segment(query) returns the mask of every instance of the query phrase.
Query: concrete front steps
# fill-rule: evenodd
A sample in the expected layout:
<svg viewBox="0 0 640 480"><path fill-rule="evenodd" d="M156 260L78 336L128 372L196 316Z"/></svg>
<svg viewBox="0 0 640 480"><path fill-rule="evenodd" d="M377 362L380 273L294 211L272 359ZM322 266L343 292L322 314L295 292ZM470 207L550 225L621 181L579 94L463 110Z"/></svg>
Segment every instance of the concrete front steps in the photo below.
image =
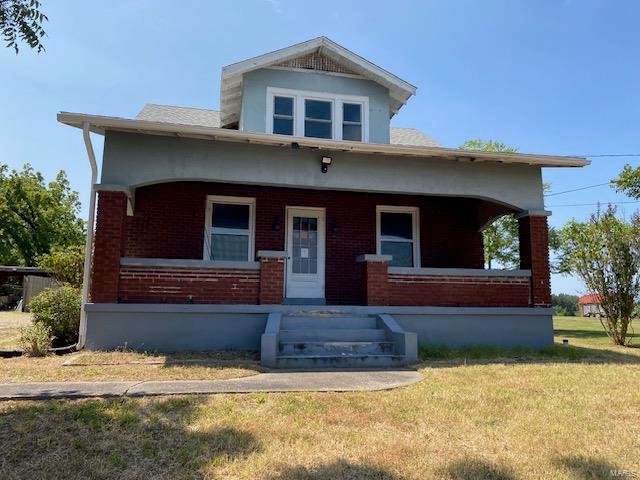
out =
<svg viewBox="0 0 640 480"><path fill-rule="evenodd" d="M415 334L404 332L389 315L362 315L339 312L335 313L314 311L308 312L303 311L293 314L270 314L262 341L262 365L271 368L306 370L364 368L386 368L401 367L416 360L413 351L418 349Z"/></svg>

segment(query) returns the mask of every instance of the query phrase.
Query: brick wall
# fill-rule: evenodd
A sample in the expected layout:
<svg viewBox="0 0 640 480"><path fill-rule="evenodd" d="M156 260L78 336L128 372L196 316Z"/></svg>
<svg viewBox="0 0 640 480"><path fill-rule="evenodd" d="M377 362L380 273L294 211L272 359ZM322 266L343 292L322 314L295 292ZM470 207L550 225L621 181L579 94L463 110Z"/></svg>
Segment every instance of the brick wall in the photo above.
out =
<svg viewBox="0 0 640 480"><path fill-rule="evenodd" d="M94 255L92 268L91 301L96 302L116 302L118 298L120 257L124 254L125 249L126 221L126 211L127 199L125 194L121 192L99 192L96 223L96 229L94 247Z"/></svg>
<svg viewBox="0 0 640 480"><path fill-rule="evenodd" d="M259 291L259 270L229 269L158 267L139 267L121 267L119 282L119 301L125 303L193 303L226 304L230 303L243 304L257 304Z"/></svg>
<svg viewBox="0 0 640 480"><path fill-rule="evenodd" d="M260 277L259 304L282 304L284 295L285 261L284 257L280 258L275 258L265 257L260 259Z"/></svg>
<svg viewBox="0 0 640 480"><path fill-rule="evenodd" d="M363 299L365 305L376 305L381 306L390 305L390 291L388 281L388 262L384 261L362 261L363 280Z"/></svg>
<svg viewBox="0 0 640 480"><path fill-rule="evenodd" d="M470 306L525 307L529 305L529 293L530 281L529 277L460 276L388 274L389 305L407 305L418 306L422 305L439 306Z"/></svg>
<svg viewBox="0 0 640 480"><path fill-rule="evenodd" d="M135 216L126 218L126 234L125 257L202 259L206 195L246 196L256 198L256 250L285 250L285 209L287 205L325 207L327 227L326 244L326 301L332 304L363 304L362 277L362 266L355 261L358 255L376 253L376 205L420 206L421 264L426 267L483 268L482 236L478 231L478 207L481 201L473 199L376 194L352 192L311 190L198 182L175 182L138 188L136 192ZM278 229L273 228L274 223L280 224Z"/></svg>
<svg viewBox="0 0 640 480"><path fill-rule="evenodd" d="M522 269L529 269L532 271L531 284L531 305L538 307L551 307L550 275L549 260L548 237L548 229L547 218L544 216L527 216L519 219L520 261Z"/></svg>

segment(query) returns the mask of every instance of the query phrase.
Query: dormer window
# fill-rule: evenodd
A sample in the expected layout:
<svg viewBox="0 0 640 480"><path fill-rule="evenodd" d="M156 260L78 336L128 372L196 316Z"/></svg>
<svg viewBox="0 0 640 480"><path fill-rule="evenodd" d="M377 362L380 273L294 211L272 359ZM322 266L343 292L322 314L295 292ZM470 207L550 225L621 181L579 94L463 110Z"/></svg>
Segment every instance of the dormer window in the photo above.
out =
<svg viewBox="0 0 640 480"><path fill-rule="evenodd" d="M294 97L278 96L274 96L273 101L273 133L277 134L292 135L294 134Z"/></svg>
<svg viewBox="0 0 640 480"><path fill-rule="evenodd" d="M344 140L364 142L368 141L368 98L348 95L343 95L283 89L269 87L267 91L267 133L338 140Z"/></svg>
<svg viewBox="0 0 640 480"><path fill-rule="evenodd" d="M322 100L304 99L305 107L304 136L308 137L323 138L331 139L333 137L332 116L332 102Z"/></svg>
<svg viewBox="0 0 640 480"><path fill-rule="evenodd" d="M343 140L362 141L362 104L356 103L343 103L343 117L342 136Z"/></svg>

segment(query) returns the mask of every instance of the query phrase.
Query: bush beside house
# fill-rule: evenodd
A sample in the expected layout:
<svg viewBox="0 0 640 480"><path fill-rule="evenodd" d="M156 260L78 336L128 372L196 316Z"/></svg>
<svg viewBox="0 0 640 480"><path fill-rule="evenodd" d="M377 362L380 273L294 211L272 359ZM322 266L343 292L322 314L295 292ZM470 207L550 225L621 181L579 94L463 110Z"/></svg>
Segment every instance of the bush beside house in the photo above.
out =
<svg viewBox="0 0 640 480"><path fill-rule="evenodd" d="M65 346L73 344L77 342L81 307L81 293L79 289L70 285L66 285L61 287L52 289L48 289L35 296L31 303L31 309L34 323L42 324L50 328L54 346Z"/></svg>

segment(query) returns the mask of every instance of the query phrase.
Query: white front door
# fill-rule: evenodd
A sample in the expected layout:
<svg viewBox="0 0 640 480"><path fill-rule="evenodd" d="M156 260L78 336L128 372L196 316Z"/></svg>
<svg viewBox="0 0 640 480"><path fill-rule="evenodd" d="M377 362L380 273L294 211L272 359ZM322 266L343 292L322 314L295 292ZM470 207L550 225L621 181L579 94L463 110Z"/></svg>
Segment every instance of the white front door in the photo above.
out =
<svg viewBox="0 0 640 480"><path fill-rule="evenodd" d="M286 298L318 299L324 297L325 275L325 212L323 208L298 207L287 207L287 254Z"/></svg>

